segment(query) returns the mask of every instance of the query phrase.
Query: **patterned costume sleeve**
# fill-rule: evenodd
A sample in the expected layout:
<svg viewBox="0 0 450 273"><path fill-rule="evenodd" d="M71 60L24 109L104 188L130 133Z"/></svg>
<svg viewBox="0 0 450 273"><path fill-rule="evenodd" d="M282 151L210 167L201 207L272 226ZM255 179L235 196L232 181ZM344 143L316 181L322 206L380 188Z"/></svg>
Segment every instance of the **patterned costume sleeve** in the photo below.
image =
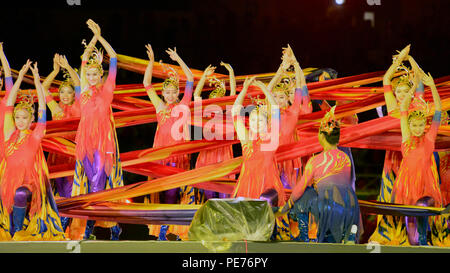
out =
<svg viewBox="0 0 450 273"><path fill-rule="evenodd" d="M15 126L13 118L13 111L14 107L12 106L8 106L5 108L4 123L4 128L3 128L5 135L7 135L15 130Z"/></svg>
<svg viewBox="0 0 450 273"><path fill-rule="evenodd" d="M301 197L305 190L307 186L311 185L313 183L314 173L314 169L315 161L317 157L313 157L308 160L308 161L305 167L305 169L302 176L295 186L292 192L290 199L295 202L297 200Z"/></svg>
<svg viewBox="0 0 450 273"><path fill-rule="evenodd" d="M5 90L6 92L4 97L7 98L14 84L13 81L12 77L6 77L5 80Z"/></svg>
<svg viewBox="0 0 450 273"><path fill-rule="evenodd" d="M435 111L431 125L429 130L426 134L425 138L427 142L428 143L433 146L433 150L434 150L434 146L437 135L438 129L440 125L441 113L441 111Z"/></svg>
<svg viewBox="0 0 450 273"><path fill-rule="evenodd" d="M312 113L312 104L310 100L308 89L306 85L304 85L301 89L301 99L300 114L307 114ZM297 93L297 90L296 91Z"/></svg>
<svg viewBox="0 0 450 273"><path fill-rule="evenodd" d="M193 89L193 85L194 83L195 82L187 81L185 87L185 89L183 97L181 101L182 104L189 105L190 102L192 98Z"/></svg>
<svg viewBox="0 0 450 273"><path fill-rule="evenodd" d="M103 87L102 96L107 103L110 105L113 99L117 70L117 58L111 58L110 60L109 71L107 79Z"/></svg>
<svg viewBox="0 0 450 273"><path fill-rule="evenodd" d="M46 110L39 110L38 113L38 120L36 124L36 126L31 135L32 141L33 141L33 145L39 145L42 139L45 135L46 127Z"/></svg>
<svg viewBox="0 0 450 273"><path fill-rule="evenodd" d="M62 113L61 109L58 104L54 99L52 96L46 96L46 101L48 106L50 110L52 115L52 119L56 119L61 118L61 116L65 113Z"/></svg>

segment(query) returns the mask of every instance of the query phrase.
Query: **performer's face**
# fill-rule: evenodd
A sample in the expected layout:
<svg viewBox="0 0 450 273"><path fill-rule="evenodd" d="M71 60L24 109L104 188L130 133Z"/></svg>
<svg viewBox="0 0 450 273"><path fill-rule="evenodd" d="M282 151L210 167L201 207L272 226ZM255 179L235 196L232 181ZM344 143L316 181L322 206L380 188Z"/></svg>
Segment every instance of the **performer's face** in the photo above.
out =
<svg viewBox="0 0 450 273"><path fill-rule="evenodd" d="M250 113L249 122L249 129L254 133L266 133L267 131L267 119L265 115L260 112L256 110L254 110Z"/></svg>
<svg viewBox="0 0 450 273"><path fill-rule="evenodd" d="M395 95L397 99L397 100L400 104L408 94L408 93L410 89L408 85L406 84L400 84L396 87L395 91Z"/></svg>
<svg viewBox="0 0 450 273"><path fill-rule="evenodd" d="M426 125L426 119L422 118L411 118L409 121L409 128L412 135L418 137L422 136L424 133Z"/></svg>
<svg viewBox="0 0 450 273"><path fill-rule="evenodd" d="M65 105L71 105L74 101L75 95L75 91L69 86L63 86L63 87L59 89L59 95L61 102Z"/></svg>
<svg viewBox="0 0 450 273"><path fill-rule="evenodd" d="M279 108L285 108L289 106L289 97L285 94L287 93L281 92L274 92L273 95L276 103L278 104Z"/></svg>
<svg viewBox="0 0 450 273"><path fill-rule="evenodd" d="M178 96L179 94L179 90L172 85L168 85L167 87L162 90L162 95L164 99L167 104L172 104L177 102Z"/></svg>
<svg viewBox="0 0 450 273"><path fill-rule="evenodd" d="M102 75L101 75L99 70L96 68L91 68L86 71L86 76L89 86L94 86L100 83L101 83L101 79Z"/></svg>
<svg viewBox="0 0 450 273"><path fill-rule="evenodd" d="M32 117L28 111L24 109L18 109L15 114L14 118L15 124L17 129L21 131L29 129L31 125L32 121Z"/></svg>

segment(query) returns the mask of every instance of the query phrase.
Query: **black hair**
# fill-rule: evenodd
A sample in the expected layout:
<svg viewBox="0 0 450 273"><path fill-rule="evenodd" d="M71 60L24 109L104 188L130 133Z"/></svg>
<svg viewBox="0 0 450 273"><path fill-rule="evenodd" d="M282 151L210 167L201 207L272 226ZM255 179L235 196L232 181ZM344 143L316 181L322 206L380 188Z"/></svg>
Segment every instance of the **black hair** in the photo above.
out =
<svg viewBox="0 0 450 273"><path fill-rule="evenodd" d="M340 127L337 127L333 128L332 132L328 133L324 131L320 131L320 133L322 133L324 135L327 142L332 145L338 144L340 139Z"/></svg>

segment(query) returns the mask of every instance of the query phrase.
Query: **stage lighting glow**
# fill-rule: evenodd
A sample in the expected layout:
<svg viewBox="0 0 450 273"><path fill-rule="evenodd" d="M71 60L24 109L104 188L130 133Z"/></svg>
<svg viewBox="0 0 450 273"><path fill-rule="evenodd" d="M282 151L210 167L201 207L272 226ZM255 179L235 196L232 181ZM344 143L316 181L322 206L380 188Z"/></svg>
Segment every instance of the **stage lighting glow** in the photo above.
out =
<svg viewBox="0 0 450 273"><path fill-rule="evenodd" d="M335 0L335 2L337 5L341 5L345 3L345 0Z"/></svg>

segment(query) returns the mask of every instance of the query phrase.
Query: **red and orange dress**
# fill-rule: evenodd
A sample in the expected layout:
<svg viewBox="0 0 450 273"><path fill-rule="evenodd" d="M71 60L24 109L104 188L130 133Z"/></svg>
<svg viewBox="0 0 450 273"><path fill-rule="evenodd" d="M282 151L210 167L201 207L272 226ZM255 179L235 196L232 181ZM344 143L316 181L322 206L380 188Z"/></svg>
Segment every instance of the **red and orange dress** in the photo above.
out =
<svg viewBox="0 0 450 273"><path fill-rule="evenodd" d="M51 95L46 97L47 104L52 114L52 120L60 120L77 117L80 117L80 110L79 99L81 92L80 86L75 86L75 100L73 104L67 105L61 102L57 103ZM55 179L56 191L60 197L71 197L72 190L73 176L71 177L61 177ZM56 153L49 153L47 158L47 162L49 166L54 166L64 164L75 166L76 161L74 157ZM63 138L57 137L62 142L70 142L67 144L71 144L75 142L75 136L68 136L70 137ZM62 112L58 111L60 109L64 110Z"/></svg>
<svg viewBox="0 0 450 273"><path fill-rule="evenodd" d="M84 91L82 86L82 92L79 99L80 111L80 120L75 139L75 156L76 160L75 167L75 171L72 188L72 196L90 193L123 186L123 179L121 162L113 114L111 106L114 94L115 83L117 71L117 58L111 58L110 61L108 77L104 83L98 87L96 86L89 86L90 92ZM118 230L118 226L116 222L98 221L94 225L114 230ZM88 220L85 236L89 235L88 229L92 230L94 221ZM82 69L86 66L86 62L82 62ZM72 223L71 228L75 225ZM76 225L84 225L77 223Z"/></svg>
<svg viewBox="0 0 450 273"><path fill-rule="evenodd" d="M184 116L183 110L188 109L192 97L193 89L193 82L186 82L184 94L182 99L179 103L166 105L165 109L157 112L157 128L153 144L153 148L158 148L170 146L189 141L190 137L189 138L188 120L182 120L183 118L190 118L190 114L188 117ZM183 204L196 204L200 199L196 190L190 186L182 186L184 187L168 190L159 194L151 194L149 203ZM172 156L157 162L161 165L175 167L187 170L190 168L190 156L184 155ZM183 240L187 239L188 226L171 225L166 231L176 235ZM157 225L148 225L149 229L149 234L154 236L161 237L161 226ZM153 88L150 86L145 86L146 89Z"/></svg>
<svg viewBox="0 0 450 273"><path fill-rule="evenodd" d="M1 168L3 173L0 185L1 190L0 194L2 202L2 222L12 211L16 190L22 187L27 188L31 193L31 198L28 215L24 222L24 228L14 234L13 240L64 240L64 235L61 224L60 219L48 178L48 169L41 145L41 141L45 134L46 124L46 119L45 110L40 110L38 114L39 119L34 130L27 130L23 136L20 136L20 131L16 130L4 144L5 150ZM13 117L13 107L7 107L4 119L4 127L15 128Z"/></svg>
<svg viewBox="0 0 450 273"><path fill-rule="evenodd" d="M401 150L403 157L400 167L398 176L394 184L391 199L392 203L411 205L416 205L419 199L425 196L433 197L435 207L442 207L442 199L440 190L438 174L436 164L433 153L435 146L435 141L440 123L440 112L436 111L429 131L423 136L419 137L411 136L409 140L401 144Z"/></svg>
<svg viewBox="0 0 450 273"><path fill-rule="evenodd" d="M233 158L233 150L232 145L229 145L211 149L209 149L200 151L197 158L196 165L197 168L225 161ZM226 198L228 194L222 193L217 193L213 191L205 190L204 192L206 201L208 199L217 197L222 198ZM223 127L223 116L221 112L220 115L214 121L214 128ZM233 175L229 175L228 178L233 179L236 177ZM224 115L227 117L230 115ZM230 124L227 121L226 124Z"/></svg>
<svg viewBox="0 0 450 273"><path fill-rule="evenodd" d="M312 112L312 105L310 101L307 86L305 85L301 88L295 88L295 94L294 101L292 105L284 109L280 110L281 119L280 126L280 135L279 142L280 146L296 142L297 134L296 135L296 128L299 114L307 114ZM278 163L278 167L283 185L286 189L292 189L296 184L298 173L301 169L301 158L295 158L295 159L283 161Z"/></svg>

